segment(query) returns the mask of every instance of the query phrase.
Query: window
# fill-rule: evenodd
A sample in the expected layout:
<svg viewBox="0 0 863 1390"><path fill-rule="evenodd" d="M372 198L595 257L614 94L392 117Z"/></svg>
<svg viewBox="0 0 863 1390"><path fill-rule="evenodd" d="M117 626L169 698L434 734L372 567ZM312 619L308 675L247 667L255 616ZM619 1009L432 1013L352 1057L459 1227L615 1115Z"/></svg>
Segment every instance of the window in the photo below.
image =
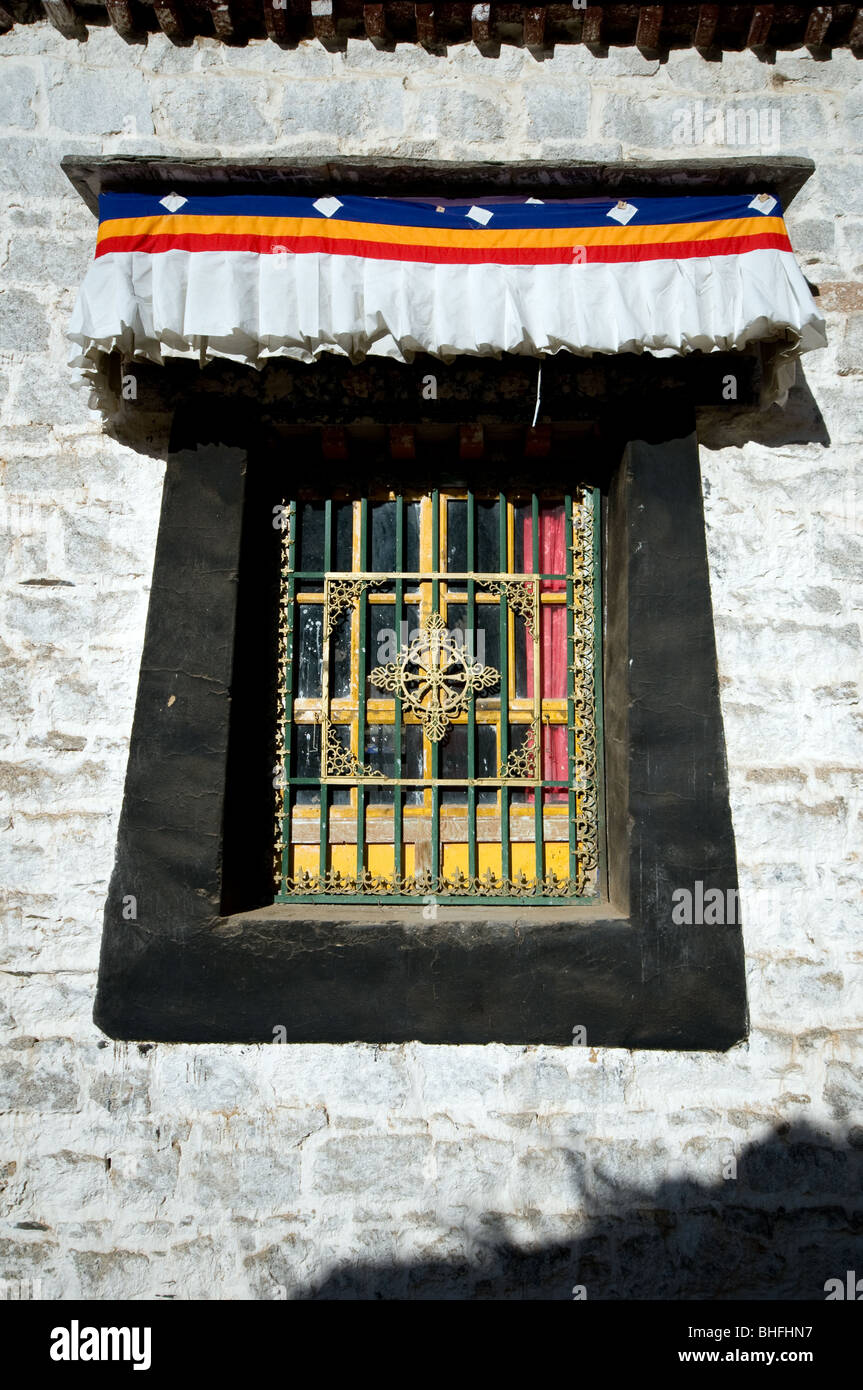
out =
<svg viewBox="0 0 863 1390"><path fill-rule="evenodd" d="M536 393L536 365L522 360L400 364L386 359L269 365L259 378L232 366L161 368L178 386L116 859L106 906L96 1019L115 1038L201 1042L272 1041L276 1025L291 1042L571 1044L577 1026L595 1046L722 1049L744 1037L748 1026L740 925L679 927L672 920L674 890L696 878L727 893L737 887L721 719L698 457L690 385L675 386L665 361L612 359L600 369L560 354L543 366L543 401L552 423L541 438L524 425ZM404 876L417 871L417 844L405 826L431 816L433 744L438 749L438 851L446 868L470 874L468 738L472 705L476 766L496 770L524 747L533 714L525 620L496 585L540 582L543 610L567 610L567 567L552 559L568 494L591 530L572 524L572 685L563 696L540 666L540 730L573 729L575 759L565 794L577 793L575 843L543 839L543 855L575 852L586 896L491 895L460 890L429 913L420 895L356 891L359 826L363 874L393 876L398 839ZM505 719L501 684L471 690L467 709L451 710L447 737L418 739L403 696L399 742L397 691L371 685L371 671L394 664L427 613L436 612L473 662L507 675ZM535 828L539 790L543 828L570 808L546 765L541 779L474 778L476 878L505 854L488 792L510 801L510 876L537 839L517 839L522 816ZM279 810L280 861L300 849L309 876L320 874L322 770L314 755L315 709L335 728L341 752L372 771L324 777L326 872L341 874L337 892L284 894L273 888L273 814ZM322 707L326 576L331 586L381 579L346 598L329 642L328 707ZM501 491L507 510L507 563L486 556ZM287 716L278 654L280 624L295 700L312 702ZM596 813L589 782L589 674L596 727ZM501 611L506 598L504 655L478 612ZM708 357L713 400L732 361ZM273 787L278 703L287 741ZM468 490L473 492L474 566L467 564ZM598 824L599 872L589 873L589 832ZM437 372L439 398L426 403L421 387L430 370ZM300 768L294 731L308 733L312 751ZM396 626L396 587L400 584L406 634ZM433 565L430 550L436 514L440 553ZM465 833L448 841L446 823L460 820ZM399 510L402 569L395 563ZM691 375L696 354L676 370Z"/></svg>
<svg viewBox="0 0 863 1390"><path fill-rule="evenodd" d="M596 584L598 492L584 486L572 492L441 488L417 491L382 489L364 496L298 494L275 509L284 526L282 578L278 769L282 774L276 837L276 901L407 900L430 896L446 904L474 896L501 902L591 900L598 894Z"/></svg>

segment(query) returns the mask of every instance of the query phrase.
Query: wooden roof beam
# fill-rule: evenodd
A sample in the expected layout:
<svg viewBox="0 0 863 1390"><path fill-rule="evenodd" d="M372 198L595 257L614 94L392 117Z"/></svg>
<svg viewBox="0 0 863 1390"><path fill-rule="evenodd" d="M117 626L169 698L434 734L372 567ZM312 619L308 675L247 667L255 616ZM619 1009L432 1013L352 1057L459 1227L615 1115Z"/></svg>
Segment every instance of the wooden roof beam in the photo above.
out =
<svg viewBox="0 0 863 1390"><path fill-rule="evenodd" d="M54 28L66 38L86 39L86 29L82 20L68 0L42 0L45 15Z"/></svg>
<svg viewBox="0 0 863 1390"><path fill-rule="evenodd" d="M525 9L524 14L524 44L532 52L542 51L545 47L545 34L546 12L545 7L532 6Z"/></svg>
<svg viewBox="0 0 863 1390"><path fill-rule="evenodd" d="M806 47L817 50L824 46L826 36L833 18L833 7L829 5L822 5L814 8L809 17L804 37L804 43Z"/></svg>
<svg viewBox="0 0 863 1390"><path fill-rule="evenodd" d="M188 36L183 16L183 9L178 0L154 0L153 9L160 28L165 35L173 42L179 43Z"/></svg>
<svg viewBox="0 0 863 1390"><path fill-rule="evenodd" d="M713 47L719 16L719 4L699 4L698 18L694 36L693 44L696 49L706 51Z"/></svg>
<svg viewBox="0 0 863 1390"><path fill-rule="evenodd" d="M331 48L337 44L337 31L333 0L311 0L311 11L312 23L315 36L325 47Z"/></svg>
<svg viewBox="0 0 863 1390"><path fill-rule="evenodd" d="M471 8L471 35L473 43L481 51L486 51L493 43L491 12L491 4L487 2L473 4Z"/></svg>
<svg viewBox="0 0 863 1390"><path fill-rule="evenodd" d="M601 5L589 5L584 12L582 28L582 41L588 48L597 48L601 46L602 11Z"/></svg>
<svg viewBox="0 0 863 1390"><path fill-rule="evenodd" d="M385 7L383 3L363 4L363 18L366 35L374 46L378 48L385 48L391 41L391 36L386 23Z"/></svg>
<svg viewBox="0 0 863 1390"><path fill-rule="evenodd" d="M639 13L635 43L638 49L645 53L654 53L660 50L660 33L663 20L664 5L660 4L642 6Z"/></svg>
<svg viewBox="0 0 863 1390"><path fill-rule="evenodd" d="M288 18L288 11L287 0L262 0L262 9L265 28L268 38L278 44L287 44L294 37L291 24Z"/></svg>
<svg viewBox="0 0 863 1390"><path fill-rule="evenodd" d="M746 47L753 50L763 48L767 45L776 7L772 4L759 4L754 7L746 42Z"/></svg>
<svg viewBox="0 0 863 1390"><path fill-rule="evenodd" d="M428 48L435 48L438 44L435 14L435 5L431 3L415 3L414 9L417 37L419 43Z"/></svg>
<svg viewBox="0 0 863 1390"><path fill-rule="evenodd" d="M240 36L239 27L232 12L230 0L207 0L207 9L211 17L216 37L226 43L236 43Z"/></svg>
<svg viewBox="0 0 863 1390"><path fill-rule="evenodd" d="M105 0L108 17L113 28L120 37L127 41L132 40L138 32L132 7L130 0Z"/></svg>

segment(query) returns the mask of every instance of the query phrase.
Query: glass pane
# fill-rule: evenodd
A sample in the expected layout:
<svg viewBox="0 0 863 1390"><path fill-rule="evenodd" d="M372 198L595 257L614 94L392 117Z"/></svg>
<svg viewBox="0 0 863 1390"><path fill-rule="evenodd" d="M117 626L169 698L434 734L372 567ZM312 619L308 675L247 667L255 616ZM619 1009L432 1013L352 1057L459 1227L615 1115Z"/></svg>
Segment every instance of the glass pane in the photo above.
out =
<svg viewBox="0 0 863 1390"><path fill-rule="evenodd" d="M493 725L479 723L476 727L476 754L477 762L476 777L498 777L497 740L497 728ZM493 788L477 788L477 804L482 805L494 805L497 799L497 790Z"/></svg>
<svg viewBox="0 0 863 1390"><path fill-rule="evenodd" d="M322 652L323 606L319 604L299 604L298 623L295 639L298 654L297 665L297 697L311 699L320 698L322 691Z"/></svg>
<svg viewBox="0 0 863 1390"><path fill-rule="evenodd" d="M463 724L452 726L446 739L440 746L439 772L442 778L469 777L467 754L467 726ZM496 777L498 773L497 756L497 731L494 725L478 724L475 729L476 743L476 777ZM467 805L467 788L463 786L455 788L442 788L441 793L441 805ZM497 791L493 788L477 788L477 805L493 805L497 800Z"/></svg>
<svg viewBox="0 0 863 1390"><path fill-rule="evenodd" d="M332 698L349 698L351 691L352 657L352 615L350 611L341 615L332 634L331 659L332 683Z"/></svg>
<svg viewBox="0 0 863 1390"><path fill-rule="evenodd" d="M417 572L420 568L420 505L419 501L405 502L404 515L404 528L405 554L404 569L409 572Z"/></svg>
<svg viewBox="0 0 863 1390"><path fill-rule="evenodd" d="M565 698L567 691L567 608L559 604L542 606L540 616L541 646L541 693L544 698Z"/></svg>
<svg viewBox="0 0 863 1390"><path fill-rule="evenodd" d="M344 786L330 786L329 791L329 805L350 805L351 788ZM350 755L350 727L343 725L331 725L331 732L345 751Z"/></svg>
<svg viewBox="0 0 863 1390"><path fill-rule="evenodd" d="M476 558L475 569L479 572L487 571L496 572L506 569L505 561L501 562L499 539L499 521L500 505L498 500L478 500L476 504Z"/></svg>
<svg viewBox="0 0 863 1390"><path fill-rule="evenodd" d="M387 778L395 778L395 726L389 725L368 725L366 737L365 763L374 770L379 771ZM402 753L401 777L412 778L422 777L422 739L420 726L416 725L403 726L401 743ZM369 804L393 804L393 788L369 783L366 788ZM422 788L408 788L406 792L405 805L422 805Z"/></svg>
<svg viewBox="0 0 863 1390"><path fill-rule="evenodd" d="M467 500L461 500L448 500L447 508L446 569L451 572L465 572L467 568Z"/></svg>
<svg viewBox="0 0 863 1390"><path fill-rule="evenodd" d="M396 503L392 500L372 504L370 509L371 513L371 570L391 573L396 569L395 554Z"/></svg>
<svg viewBox="0 0 863 1390"><path fill-rule="evenodd" d="M541 503L540 508L540 569L542 573L557 574L566 574L566 566L564 508L562 503ZM565 589L565 579L545 581L542 585L542 591L559 591Z"/></svg>
<svg viewBox="0 0 863 1390"><path fill-rule="evenodd" d="M368 610L366 670L367 677L374 667L388 664L394 661L399 651L401 634L395 629L395 605L391 603L384 604L369 604ZM367 689L369 696L393 699L393 692L378 688L369 682Z"/></svg>
<svg viewBox="0 0 863 1390"><path fill-rule="evenodd" d="M405 778L423 778L423 738L421 725L416 724L403 726L403 758L402 773ZM423 787L415 787L406 789L404 804L422 806L424 797Z"/></svg>
<svg viewBox="0 0 863 1390"><path fill-rule="evenodd" d="M543 752L543 780L567 782L569 765L568 754L567 728L565 724L543 726L541 733ZM545 804L564 802L568 800L568 791L563 788L546 790L543 794L543 800Z"/></svg>
<svg viewBox="0 0 863 1390"><path fill-rule="evenodd" d="M320 779L321 765L321 730L319 725L314 724L306 725L294 725L291 767L291 777ZM319 789L315 787L298 787L296 793L296 804L319 804Z"/></svg>
<svg viewBox="0 0 863 1390"><path fill-rule="evenodd" d="M500 669L500 611L498 602L489 604L477 603L475 607L475 622L473 630L467 627L467 607L464 603L447 603L447 627L454 641L466 650L471 660ZM499 698L499 687L482 692L481 698Z"/></svg>
<svg viewBox="0 0 863 1390"><path fill-rule="evenodd" d="M313 571L321 573L325 569L323 552L324 540L324 502L300 502L297 507L299 527L297 568L302 571Z"/></svg>
<svg viewBox="0 0 863 1390"><path fill-rule="evenodd" d="M534 642L522 618L518 615L512 615L514 652L515 658L514 666L515 692L516 698L530 698L533 693L534 654Z"/></svg>
<svg viewBox="0 0 863 1390"><path fill-rule="evenodd" d="M465 724L451 726L445 738L439 745L439 775L443 778L464 778L468 777L467 762L467 729ZM443 787L440 798L442 805L466 804L467 792L465 787L447 789Z"/></svg>
<svg viewBox="0 0 863 1390"><path fill-rule="evenodd" d="M531 542L532 526L532 511L530 503L518 503L513 506L514 520L514 573L528 573L533 572L532 548Z"/></svg>
<svg viewBox="0 0 863 1390"><path fill-rule="evenodd" d="M394 752L394 725L371 725L367 727L364 761L371 770L381 772L385 778L393 778L395 765ZM366 791L368 804L393 804L393 795L391 787L368 784Z"/></svg>
<svg viewBox="0 0 863 1390"><path fill-rule="evenodd" d="M335 570L351 572L353 568L352 550L353 544L353 502L342 502L334 506L336 543Z"/></svg>

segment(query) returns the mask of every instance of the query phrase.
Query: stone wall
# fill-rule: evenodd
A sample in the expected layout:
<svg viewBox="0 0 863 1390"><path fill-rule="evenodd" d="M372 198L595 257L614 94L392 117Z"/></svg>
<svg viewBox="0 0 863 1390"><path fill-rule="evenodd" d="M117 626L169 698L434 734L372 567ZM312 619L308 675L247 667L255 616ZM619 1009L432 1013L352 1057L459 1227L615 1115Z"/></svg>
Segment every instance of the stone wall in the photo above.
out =
<svg viewBox="0 0 863 1390"><path fill-rule="evenodd" d="M0 1279L40 1279L42 1297L261 1298L363 1292L567 1297L581 1283L589 1296L822 1296L824 1280L854 1267L852 1202L863 1139L860 992L860 587L863 515L854 476L863 316L859 150L863 113L855 59L845 50L820 63L803 50L764 63L748 52L710 63L691 50L648 62L635 50L559 49L544 61L513 48L487 59L468 45L436 58L415 47L382 53L361 40L332 55L312 41L287 52L265 43L234 50L205 39L179 49L160 36L129 47L107 29L78 45L39 23L0 36L0 552L3 568L0 662L0 880L3 884ZM64 327L94 242L94 220L58 168L63 154L330 155L574 160L747 154L754 147L680 145L681 109L713 122L712 109L768 111L763 152L812 156L819 167L788 213L792 241L827 313L831 347L810 357L786 411L706 415L702 423L704 488L722 692L749 968L751 1040L724 1055L501 1047L208 1047L111 1044L90 1021L103 905L113 855L163 477L164 440L143 428L139 450L112 441L65 362Z"/></svg>

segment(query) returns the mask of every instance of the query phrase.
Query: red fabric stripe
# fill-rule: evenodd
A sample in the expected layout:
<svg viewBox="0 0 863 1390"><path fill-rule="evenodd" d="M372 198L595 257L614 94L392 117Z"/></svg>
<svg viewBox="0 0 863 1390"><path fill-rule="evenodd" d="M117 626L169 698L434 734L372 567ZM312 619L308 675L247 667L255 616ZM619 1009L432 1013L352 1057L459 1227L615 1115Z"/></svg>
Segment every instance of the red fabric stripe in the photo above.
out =
<svg viewBox="0 0 863 1390"><path fill-rule="evenodd" d="M295 254L319 253L357 256L368 259L448 264L568 264L573 262L573 248L544 248L497 250L478 248L447 248L408 246L359 241L330 240L325 238L286 238L223 234L190 234L106 238L97 245L96 258L115 252L142 252L157 255L176 248L191 252L214 251L249 251L261 254L279 254L277 246ZM614 263L738 254L755 249L792 250L788 236L773 233L758 235L669 243L593 246L579 249L581 263Z"/></svg>

